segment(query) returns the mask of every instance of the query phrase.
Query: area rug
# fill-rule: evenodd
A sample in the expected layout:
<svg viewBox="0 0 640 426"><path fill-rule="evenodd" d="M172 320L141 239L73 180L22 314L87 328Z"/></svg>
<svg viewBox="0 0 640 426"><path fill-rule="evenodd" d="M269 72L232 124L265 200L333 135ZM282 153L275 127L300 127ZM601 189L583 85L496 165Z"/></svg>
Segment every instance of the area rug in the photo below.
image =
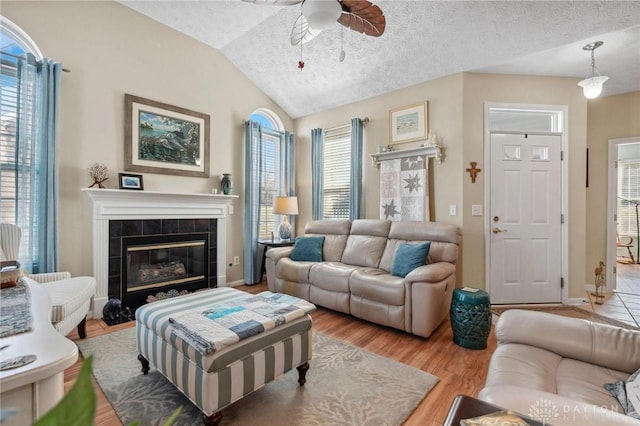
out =
<svg viewBox="0 0 640 426"><path fill-rule="evenodd" d="M596 322L613 325L625 328L635 329L637 328L626 323L609 318L589 311L576 306L569 305L557 306L529 306L507 305L503 306L497 305L493 305L491 309L493 314L499 316L507 310L512 309L520 309L545 312L568 317L584 319L590 320Z"/></svg>
<svg viewBox="0 0 640 426"><path fill-rule="evenodd" d="M298 374L295 369L226 408L223 412L222 425L374 425L400 425L420 403L437 382L438 378L425 372L318 333L313 334L313 357L304 387L297 385ZM94 355L93 368L95 378L124 424L139 420L141 425L160 425L179 405L184 407L176 425L202 425L201 412L153 367L148 375L142 375L136 351L134 327L124 330L77 342L84 357Z"/></svg>

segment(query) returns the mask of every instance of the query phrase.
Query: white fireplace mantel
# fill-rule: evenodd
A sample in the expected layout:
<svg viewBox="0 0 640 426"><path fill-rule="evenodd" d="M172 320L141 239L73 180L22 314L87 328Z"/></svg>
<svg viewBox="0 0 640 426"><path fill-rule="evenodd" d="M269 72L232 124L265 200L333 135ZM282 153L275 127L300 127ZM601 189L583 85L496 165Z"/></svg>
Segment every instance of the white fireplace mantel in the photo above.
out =
<svg viewBox="0 0 640 426"><path fill-rule="evenodd" d="M95 296L93 313L95 318L100 318L104 306L108 300L109 220L215 218L217 223L217 260L218 270L216 274L218 286L224 286L226 282L226 247L227 243L226 226L226 221L232 201L239 196L234 195L183 193L170 193L147 191L85 188L81 190L91 198L93 205L93 274L97 281L98 285Z"/></svg>

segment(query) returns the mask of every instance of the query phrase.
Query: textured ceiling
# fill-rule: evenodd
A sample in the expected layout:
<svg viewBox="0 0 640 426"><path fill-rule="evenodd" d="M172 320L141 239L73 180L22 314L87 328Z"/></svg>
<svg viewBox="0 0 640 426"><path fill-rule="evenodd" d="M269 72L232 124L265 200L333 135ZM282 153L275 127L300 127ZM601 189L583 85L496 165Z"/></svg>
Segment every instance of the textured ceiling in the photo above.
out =
<svg viewBox="0 0 640 426"><path fill-rule="evenodd" d="M603 96L640 90L640 1L507 1L416 1L386 0L374 1L385 13L387 24L385 33L379 38L369 37L344 29L345 61L338 60L341 48L341 25L325 31L304 46L305 70L299 71L300 47L292 47L289 41L291 29L300 12L300 6L279 6L257 5L237 0L181 1L149 1L121 0L120 2L156 20L218 49L293 118L300 117L462 71L579 77L587 77L590 71L590 53L582 50L583 45L596 40L606 42L596 52L596 64L601 74L609 76Z"/></svg>

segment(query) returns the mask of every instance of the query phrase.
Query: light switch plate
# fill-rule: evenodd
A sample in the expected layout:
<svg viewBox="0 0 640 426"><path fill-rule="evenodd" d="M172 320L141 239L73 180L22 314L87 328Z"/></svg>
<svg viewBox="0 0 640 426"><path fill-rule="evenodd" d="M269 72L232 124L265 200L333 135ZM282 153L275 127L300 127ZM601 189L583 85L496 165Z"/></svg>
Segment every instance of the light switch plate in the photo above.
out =
<svg viewBox="0 0 640 426"><path fill-rule="evenodd" d="M483 206L481 205L472 205L472 207L471 212L472 216L482 216L483 214Z"/></svg>
<svg viewBox="0 0 640 426"><path fill-rule="evenodd" d="M454 204L449 206L449 215L453 216L457 215L457 206Z"/></svg>

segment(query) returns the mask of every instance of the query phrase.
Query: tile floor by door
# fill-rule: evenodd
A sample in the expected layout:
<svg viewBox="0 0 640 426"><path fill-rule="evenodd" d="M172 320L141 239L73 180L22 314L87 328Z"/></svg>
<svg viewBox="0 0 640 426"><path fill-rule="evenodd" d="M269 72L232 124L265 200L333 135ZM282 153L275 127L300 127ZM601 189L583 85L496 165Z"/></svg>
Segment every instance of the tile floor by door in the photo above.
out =
<svg viewBox="0 0 640 426"><path fill-rule="evenodd" d="M636 327L640 328L640 265L636 264L624 263L617 262L617 275L616 290L612 293L605 294L604 300L602 304L595 303L596 299L594 295L589 292L589 299L590 305L595 313L617 320Z"/></svg>

